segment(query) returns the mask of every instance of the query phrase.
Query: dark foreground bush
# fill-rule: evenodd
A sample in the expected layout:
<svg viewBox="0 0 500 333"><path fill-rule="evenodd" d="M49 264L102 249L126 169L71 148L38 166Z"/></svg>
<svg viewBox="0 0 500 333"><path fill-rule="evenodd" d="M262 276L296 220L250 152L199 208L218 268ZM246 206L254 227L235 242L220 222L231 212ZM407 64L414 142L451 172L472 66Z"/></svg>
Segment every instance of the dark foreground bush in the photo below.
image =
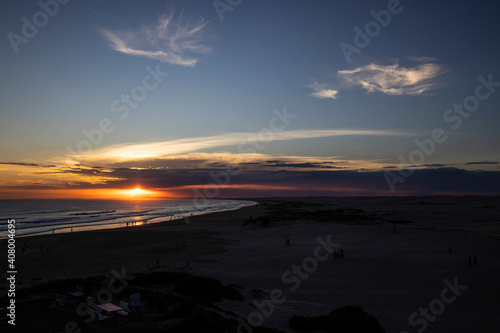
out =
<svg viewBox="0 0 500 333"><path fill-rule="evenodd" d="M213 311L208 310L206 307L195 302L191 299L183 299L176 303L172 310L167 316L171 318L181 318L181 321L164 327L164 332L173 333L193 333L191 332L202 333L243 332L250 332L247 328L251 329L253 333L283 333L280 331L275 329L264 327L258 327L252 328L247 324L242 328L239 329L240 323L236 320L222 317L221 315Z"/></svg>
<svg viewBox="0 0 500 333"><path fill-rule="evenodd" d="M178 282L173 291L186 296L192 297L200 302L204 304L210 304L222 300L222 298L233 300L243 300L243 296L235 289L228 286L224 286L217 280L212 278L199 276L193 276L182 279Z"/></svg>
<svg viewBox="0 0 500 333"><path fill-rule="evenodd" d="M160 284L159 285L171 284L175 283L184 278L185 278L191 275L182 272L178 272L156 271L158 272L146 273L148 274L142 273L135 273L134 275L133 284L147 288L152 285Z"/></svg>
<svg viewBox="0 0 500 333"><path fill-rule="evenodd" d="M368 332L373 333L384 333L385 331L377 320L373 315L369 314L363 309L361 307L348 305L339 308L324 316L310 317L298 316L296 315L289 319L289 324L291 329L304 332L320 331L342 333L364 333Z"/></svg>

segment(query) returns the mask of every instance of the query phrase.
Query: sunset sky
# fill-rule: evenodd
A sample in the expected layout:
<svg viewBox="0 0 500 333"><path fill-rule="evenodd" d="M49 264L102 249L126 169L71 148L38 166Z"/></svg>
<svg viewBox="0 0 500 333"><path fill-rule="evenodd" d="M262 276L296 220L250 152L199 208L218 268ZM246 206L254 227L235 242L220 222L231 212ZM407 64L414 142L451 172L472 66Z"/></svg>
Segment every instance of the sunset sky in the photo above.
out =
<svg viewBox="0 0 500 333"><path fill-rule="evenodd" d="M64 4L48 0L45 11L37 1L7 1L0 3L0 29L2 33L0 57L0 198L49 198L208 197L236 197L324 195L500 194L500 26L498 1L293 1L148 1L74 0ZM138 188L150 191L122 192Z"/></svg>

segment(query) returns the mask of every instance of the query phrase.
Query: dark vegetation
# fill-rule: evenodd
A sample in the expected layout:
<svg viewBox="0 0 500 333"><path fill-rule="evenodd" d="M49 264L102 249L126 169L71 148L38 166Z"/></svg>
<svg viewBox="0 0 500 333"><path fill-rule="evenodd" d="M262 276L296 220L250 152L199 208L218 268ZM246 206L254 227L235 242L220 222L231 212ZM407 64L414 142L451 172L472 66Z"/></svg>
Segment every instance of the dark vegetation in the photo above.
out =
<svg viewBox="0 0 500 333"><path fill-rule="evenodd" d="M297 331L308 332L318 332L355 333L364 333L368 332L373 333L384 333L385 331L374 316L365 312L361 307L348 305L339 308L324 316L311 317L307 317L295 315L289 321L290 328Z"/></svg>
<svg viewBox="0 0 500 333"><path fill-rule="evenodd" d="M238 327L239 323L232 314L221 316L222 311L214 303L225 299L242 301L244 296L233 286L224 286L216 279L199 276L195 276L181 272L154 272L149 274L137 273L126 288L113 296L115 303L126 299L133 293L137 291L141 293L142 311L142 319L131 313L128 321L118 324L110 322L104 325L88 325L85 321L90 317L86 315L82 316L75 311L79 304L72 304L68 306L60 306L54 301L53 293L64 293L74 290L75 286L87 283L98 285L103 277L96 276L85 279L75 278L53 281L20 290L16 294L16 331L23 332L64 332L68 322L75 322L81 332L94 332L98 331L107 332L172 332L176 333L191 332L236 332ZM261 327L253 329L255 333L275 333L280 331L272 329ZM11 327L4 319L0 324L0 331ZM163 292L166 285L172 288L170 295L165 296ZM8 299L3 297L0 302L7 305Z"/></svg>
<svg viewBox="0 0 500 333"><path fill-rule="evenodd" d="M252 217L245 221L243 225L252 224L263 226L270 226L272 222L304 220L335 223L362 224L380 224L388 222L397 224L408 223L411 221L396 221L388 220L382 217L389 214L373 213L364 211L360 209L348 208L325 208L319 204L313 203L287 202L286 203L266 204L268 213L254 218Z"/></svg>
<svg viewBox="0 0 500 333"><path fill-rule="evenodd" d="M203 333L237 332L240 324L236 319L236 315L218 308L215 303L224 299L239 301L243 301L243 297L235 285L224 286L217 279L192 275L182 272L154 272L149 274L139 273L135 274L129 285L118 293L113 295L115 302L123 300L136 291L140 292L143 306L141 319L130 313L128 320L120 324L112 323L96 326L87 324L88 315L79 315L76 311L78 304L63 306L56 304L52 293L64 293L86 283L98 285L103 277L97 276L84 279L76 278L52 281L17 291L16 296L16 332L64 332L66 325L70 322L76 323L72 331L77 332L80 328L82 333L89 332L159 332L182 333L198 332ZM315 317L292 316L289 323L293 330L307 332L319 331L345 333L370 332L384 332L377 319L359 307L346 306L335 310L328 315ZM265 327L252 327L253 333L279 333L280 331ZM253 289L250 293L257 298L266 294L263 290ZM0 322L0 328L3 332L7 327L7 320ZM164 289L168 284L171 292L165 297ZM7 304L8 300L6 297L0 299L1 304Z"/></svg>

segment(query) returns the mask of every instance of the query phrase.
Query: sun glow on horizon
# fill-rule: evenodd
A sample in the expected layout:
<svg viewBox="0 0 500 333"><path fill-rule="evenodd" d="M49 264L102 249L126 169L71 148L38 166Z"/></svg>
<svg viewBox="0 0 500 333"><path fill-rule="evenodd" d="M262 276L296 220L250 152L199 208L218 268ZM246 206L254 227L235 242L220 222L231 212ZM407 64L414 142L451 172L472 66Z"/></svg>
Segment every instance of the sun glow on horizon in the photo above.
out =
<svg viewBox="0 0 500 333"><path fill-rule="evenodd" d="M131 194L134 195L140 195L145 193L146 191L143 190L139 187L134 188L136 189L131 190Z"/></svg>
<svg viewBox="0 0 500 333"><path fill-rule="evenodd" d="M107 200L158 200L168 199L172 197L171 193L165 189L144 189L140 187L136 187L131 189L106 188L104 189L38 189L28 190L18 189L0 190L0 199L84 199Z"/></svg>
<svg viewBox="0 0 500 333"><path fill-rule="evenodd" d="M153 197L157 197L158 193L155 191L143 189L138 186L132 189L124 190L123 189L123 193L130 199L149 199Z"/></svg>

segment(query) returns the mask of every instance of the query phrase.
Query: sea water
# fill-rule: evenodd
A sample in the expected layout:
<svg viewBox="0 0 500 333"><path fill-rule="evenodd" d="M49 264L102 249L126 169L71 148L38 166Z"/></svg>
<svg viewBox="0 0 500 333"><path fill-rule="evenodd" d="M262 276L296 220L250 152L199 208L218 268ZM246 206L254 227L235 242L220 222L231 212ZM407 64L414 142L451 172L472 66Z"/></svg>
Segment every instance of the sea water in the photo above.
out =
<svg viewBox="0 0 500 333"><path fill-rule="evenodd" d="M232 210L256 204L252 201L234 200L206 200L202 203L194 204L193 200L189 199L155 200L128 201L112 200L75 200L65 199L48 200L0 200L0 238L5 238L7 234L7 226L8 220L15 219L16 237L29 235L80 231L112 228L126 226L134 226L183 218L187 219L191 216L199 215L219 211Z"/></svg>

